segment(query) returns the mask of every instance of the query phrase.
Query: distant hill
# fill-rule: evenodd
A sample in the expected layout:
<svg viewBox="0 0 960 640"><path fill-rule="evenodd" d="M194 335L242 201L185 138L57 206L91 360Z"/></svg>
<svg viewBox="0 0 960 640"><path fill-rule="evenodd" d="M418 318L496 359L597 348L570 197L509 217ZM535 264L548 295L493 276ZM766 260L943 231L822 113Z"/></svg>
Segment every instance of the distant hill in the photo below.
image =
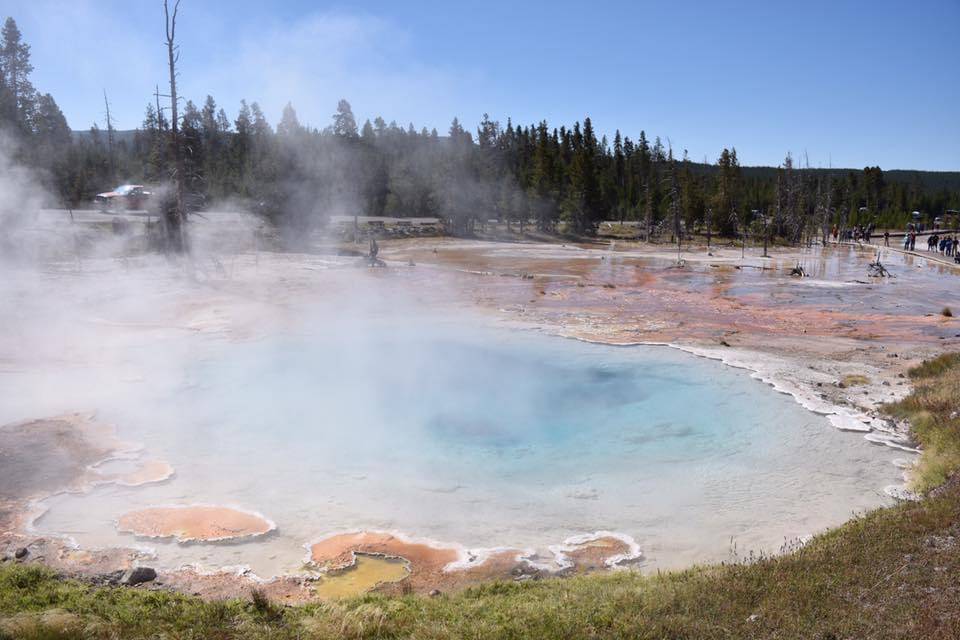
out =
<svg viewBox="0 0 960 640"><path fill-rule="evenodd" d="M114 130L114 138L117 143L132 144L137 131L138 130ZM73 130L72 134L76 140L86 140L91 137L91 133L89 129L84 130ZM101 139L105 141L107 133L106 130L100 130Z"/></svg>
<svg viewBox="0 0 960 640"><path fill-rule="evenodd" d="M884 181L908 184L918 183L925 192L950 191L960 191L960 171L930 171L898 169L894 170L883 170ZM740 168L744 178L763 179L775 179L777 167L753 166L744 166ZM864 169L840 168L812 168L803 170L816 175L824 175L843 176L850 172L861 173ZM699 174L713 175L718 169L716 165L707 165L700 163L693 163L693 171Z"/></svg>

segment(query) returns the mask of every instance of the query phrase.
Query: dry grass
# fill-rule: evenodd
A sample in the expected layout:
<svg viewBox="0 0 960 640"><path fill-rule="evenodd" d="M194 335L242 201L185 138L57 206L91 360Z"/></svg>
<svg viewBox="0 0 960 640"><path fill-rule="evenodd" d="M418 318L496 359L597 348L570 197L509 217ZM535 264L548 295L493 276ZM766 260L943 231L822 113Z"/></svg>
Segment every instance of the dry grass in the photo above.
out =
<svg viewBox="0 0 960 640"><path fill-rule="evenodd" d="M851 374L843 377L841 381L843 385L849 387L866 385L870 383L870 378L864 375L858 374Z"/></svg>
<svg viewBox="0 0 960 640"><path fill-rule="evenodd" d="M943 355L920 365L908 373L914 382L914 389L910 396L888 407L890 414L909 420L914 438L922 445L923 453L912 477L912 488L917 492L925 493L941 485L960 468L960 352Z"/></svg>

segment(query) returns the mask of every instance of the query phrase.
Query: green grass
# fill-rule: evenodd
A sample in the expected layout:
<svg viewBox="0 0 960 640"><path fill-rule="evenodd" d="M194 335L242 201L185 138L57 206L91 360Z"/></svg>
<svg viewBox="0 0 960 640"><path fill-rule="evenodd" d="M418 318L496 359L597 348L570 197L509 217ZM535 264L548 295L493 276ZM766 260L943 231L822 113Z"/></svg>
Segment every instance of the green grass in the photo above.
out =
<svg viewBox="0 0 960 640"><path fill-rule="evenodd" d="M844 638L960 638L960 481L955 477L923 500L870 512L816 538L791 554L744 563L714 565L648 576L625 572L521 583L494 583L439 597L370 595L338 602L286 607L270 602L258 591L245 600L207 602L193 597L139 588L103 588L63 578L39 566L8 564L0 566L0 638L56 639L161 638L265 639L352 638L482 639L678 638L798 638L828 640ZM950 355L925 363L910 373L916 386L912 395L889 409L892 413L919 419L914 428L926 450L921 461L925 484L951 475L958 467L957 421L948 417L956 408L960 379L960 356Z"/></svg>
<svg viewBox="0 0 960 640"><path fill-rule="evenodd" d="M891 415L909 420L914 438L922 445L923 453L912 477L912 488L917 492L925 493L941 485L960 468L960 353L950 353L925 362L911 370L908 374L915 384L911 395L899 402L888 406L887 410Z"/></svg>
<svg viewBox="0 0 960 640"><path fill-rule="evenodd" d="M716 565L646 577L624 572L527 583L495 583L438 598L370 595L340 602L287 607L256 601L205 602L197 598L158 591L123 588L98 588L64 579L41 567L8 564L0 569L0 626L12 638L417 638L424 639L473 638L943 638L960 637L960 590L955 579L960 572L960 547L940 548L930 542L960 536L960 491L955 487L925 501L874 511L822 536L790 555L744 564Z"/></svg>

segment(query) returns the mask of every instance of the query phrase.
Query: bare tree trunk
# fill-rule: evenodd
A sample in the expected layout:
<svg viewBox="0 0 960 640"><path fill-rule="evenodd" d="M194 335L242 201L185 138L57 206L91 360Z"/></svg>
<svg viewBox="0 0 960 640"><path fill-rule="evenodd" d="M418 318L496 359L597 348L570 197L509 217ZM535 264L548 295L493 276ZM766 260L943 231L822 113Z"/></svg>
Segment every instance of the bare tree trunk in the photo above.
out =
<svg viewBox="0 0 960 640"><path fill-rule="evenodd" d="M763 253L763 257L768 258L769 226L769 222L767 217L765 213L762 212L764 225L764 238Z"/></svg>
<svg viewBox="0 0 960 640"><path fill-rule="evenodd" d="M741 245L741 260L745 259L745 249L747 238L747 225L745 220L742 225L742 230L741 234L742 238Z"/></svg>
<svg viewBox="0 0 960 640"><path fill-rule="evenodd" d="M707 249L710 250L711 246L712 231L713 215L712 207L708 206L706 212Z"/></svg>
<svg viewBox="0 0 960 640"><path fill-rule="evenodd" d="M114 152L114 131L110 111L110 107L106 91L104 88L105 111L107 130L108 154L110 177L112 182L116 182L116 172Z"/></svg>
<svg viewBox="0 0 960 640"><path fill-rule="evenodd" d="M832 202L832 187L830 175L828 175L826 183L826 190L825 205L823 209L823 216L821 225L822 229L823 247L827 245L829 234L829 229L831 216Z"/></svg>
<svg viewBox="0 0 960 640"><path fill-rule="evenodd" d="M681 209L681 198L677 175L676 162L675 160L671 163L670 174L670 206L672 217L673 231L676 238L678 255L677 260L679 264L681 258L682 238L682 232L680 219Z"/></svg>
<svg viewBox="0 0 960 640"><path fill-rule="evenodd" d="M649 178L645 182L645 241L649 243L650 241L652 217L652 207Z"/></svg>
<svg viewBox="0 0 960 640"><path fill-rule="evenodd" d="M185 171L178 130L178 104L176 84L176 63L179 57L178 48L175 44L176 21L180 0L175 0L172 15L168 6L168 0L164 0L164 8L166 23L166 40L168 56L171 109L171 140L173 147L175 164L176 202L174 207L165 207L165 221L167 233L167 249L177 252L183 252L185 248L183 233L183 222L185 218L184 202L185 180Z"/></svg>

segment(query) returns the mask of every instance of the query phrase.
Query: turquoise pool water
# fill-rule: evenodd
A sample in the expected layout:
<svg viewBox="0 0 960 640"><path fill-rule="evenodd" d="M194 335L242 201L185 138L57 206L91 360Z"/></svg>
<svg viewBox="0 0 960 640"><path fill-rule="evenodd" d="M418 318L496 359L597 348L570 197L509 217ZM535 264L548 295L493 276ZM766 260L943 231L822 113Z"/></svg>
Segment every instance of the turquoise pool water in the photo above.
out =
<svg viewBox="0 0 960 640"><path fill-rule="evenodd" d="M229 343L196 336L186 340L175 366L146 346L131 356L143 370L143 381L125 385L122 403L105 388L98 400L103 415L120 426L121 436L144 443L147 455L170 461L177 473L166 483L135 488L103 486L88 494L52 497L38 529L70 534L82 544L94 546L146 544L157 549L160 564L249 565L262 576L299 568L305 543L327 533L358 529L386 529L474 548L504 546L544 549L576 534L608 529L634 537L643 551L648 569L729 558L730 548L776 551L785 539L806 535L848 519L853 512L886 503L882 487L900 479L892 450L868 444L859 434L845 433L740 370L665 347L609 347L520 331L485 328L456 320L418 323L389 318L360 325L330 320L306 330L247 343ZM260 540L228 545L180 545L116 534L113 523L125 511L154 504L223 503L261 512L277 524L278 532Z"/></svg>

